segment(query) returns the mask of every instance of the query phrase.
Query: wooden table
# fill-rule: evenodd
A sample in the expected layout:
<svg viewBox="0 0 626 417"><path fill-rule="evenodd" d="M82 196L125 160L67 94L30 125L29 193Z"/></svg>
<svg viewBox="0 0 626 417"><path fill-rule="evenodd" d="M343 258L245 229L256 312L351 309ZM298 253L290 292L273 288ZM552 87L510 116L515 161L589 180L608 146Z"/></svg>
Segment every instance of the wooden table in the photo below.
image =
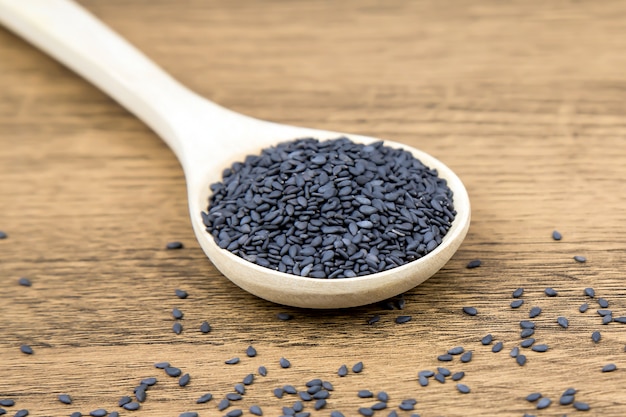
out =
<svg viewBox="0 0 626 417"><path fill-rule="evenodd" d="M297 397L274 398L273 389L289 383L302 390L306 381L319 377L335 385L325 409L318 411L306 403L313 416L327 416L336 409L351 417L377 400L357 398L357 390L387 391L390 407L374 415L389 414L404 399L416 398L415 412L422 416L625 415L626 324L602 325L597 302L582 295L587 286L609 301L615 317L626 316L626 182L626 101L626 3L618 1L479 1L269 1L81 0L82 4L192 89L233 110L277 122L364 134L406 143L429 152L448 164L465 182L473 205L471 230L459 251L437 275L404 295L405 310L386 310L379 305L336 311L307 311L275 305L243 292L218 273L196 243L189 223L183 174L172 152L143 124L88 83L7 31L0 30L0 228L10 236L0 242L1 321L0 352L0 397L17 400L8 415L27 408L32 416L61 416L103 408L128 416L175 416L193 410L201 416L220 416L232 409L261 405L265 416L279 416ZM551 347L545 354L522 349L529 361L521 367L508 354L520 341L520 320L527 318L530 306L541 306L535 338ZM460 394L452 380L420 387L417 372L440 366L467 373L462 381L472 393ZM131 394L142 378L158 377L140 411L132 412L117 407L118 398ZM249 373L258 375L242 399L220 413L216 403ZM185 389L152 364L167 360L192 376ZM458 345L474 353L472 362L438 362L437 356ZM577 388L576 399L592 406L588 414L557 403L567 387ZM524 397L536 391L553 400L551 407L539 411ZM363 373L337 377L338 367L364 361ZM184 311L183 334L173 334L172 308ZM525 287L523 307L511 310L511 292ZM65 406L56 399L63 392L71 395L75 403ZM183 250L165 250L166 242L183 241ZM463 305L478 308L475 318L462 313ZM215 399L198 405L196 399L209 391ZM558 327L557 316L569 318L569 329ZM198 330L204 319L213 327L207 335ZM491 332L494 343L484 347L479 340ZM18 277L29 277L33 287L18 286ZM398 315L412 315L412 322L395 324ZM618 365L615 373L600 372L609 362ZM276 319L280 311L294 315L290 322ZM482 259L480 268L466 269L471 259ZM559 291L554 299L543 294L546 286ZM188 290L188 299L176 298L174 289ZM250 344L259 352L253 359L244 354ZM20 353L22 343L33 347L34 355ZM281 356L292 361L289 369L279 368ZM564 235L559 243L550 237L555 228ZM266 378L256 374L260 364L269 369ZM490 351L498 340L505 344L500 353ZM242 359L236 366L223 363L234 356ZM591 341L593 331L602 332L599 344ZM577 310L584 301L591 307L583 315ZM587 263L574 262L573 255L586 256ZM381 315L378 324L366 324L374 315Z"/></svg>

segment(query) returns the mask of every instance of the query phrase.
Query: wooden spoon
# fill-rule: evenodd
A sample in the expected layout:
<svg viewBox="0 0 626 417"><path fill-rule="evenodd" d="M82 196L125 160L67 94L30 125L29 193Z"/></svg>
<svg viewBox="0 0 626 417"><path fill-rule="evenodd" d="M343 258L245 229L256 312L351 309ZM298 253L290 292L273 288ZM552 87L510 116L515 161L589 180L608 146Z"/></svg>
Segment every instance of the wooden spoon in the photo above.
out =
<svg viewBox="0 0 626 417"><path fill-rule="evenodd" d="M206 232L200 213L208 206L209 184L221 180L221 170L249 154L258 154L260 150L276 143L303 137L314 137L322 140L346 136L354 142L370 143L381 139L335 132L289 126L259 120L230 111L195 94L180 84L127 42L78 5L68 0L0 0L0 22L13 31L58 60L97 86L150 126L169 146L179 159L186 177L191 220L198 241L214 265L236 285L262 298L285 305L313 308L338 308L358 306L383 300L411 289L437 272L451 257L463 241L470 224L470 205L467 193L460 179L445 165L428 154L402 144L386 141L385 145L406 149L428 166L437 170L440 177L445 178L454 194L454 204L458 214L441 244L426 256L397 268L366 276L342 279L319 279L302 277L279 272L253 264L217 246L212 236Z"/></svg>

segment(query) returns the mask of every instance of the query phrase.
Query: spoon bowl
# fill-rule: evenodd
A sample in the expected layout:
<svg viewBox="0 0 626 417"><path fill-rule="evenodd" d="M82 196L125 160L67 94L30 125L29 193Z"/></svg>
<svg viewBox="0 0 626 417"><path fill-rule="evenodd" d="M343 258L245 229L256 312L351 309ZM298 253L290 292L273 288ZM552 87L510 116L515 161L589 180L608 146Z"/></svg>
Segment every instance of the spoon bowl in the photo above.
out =
<svg viewBox="0 0 626 417"><path fill-rule="evenodd" d="M383 272L351 278L331 279L308 278L280 272L251 263L218 246L202 221L201 212L207 209L211 183L221 181L222 171L236 161L243 161L247 155L258 154L263 149L281 142L307 137L325 140L344 136L357 143L369 144L381 139L343 133L289 126L255 119L226 109L197 95L180 84L124 40L79 6L68 0L0 0L0 22L90 81L146 123L170 146L182 165L187 183L191 221L199 244L215 266L236 285L257 296L279 304L310 308L347 308L377 302L407 291L435 274L454 254L464 239L470 224L470 204L466 190L461 181L446 165L428 154L403 144L384 140L386 146L405 149L427 166L437 170L439 176L445 179L452 192L457 215L440 245L423 257L406 264Z"/></svg>

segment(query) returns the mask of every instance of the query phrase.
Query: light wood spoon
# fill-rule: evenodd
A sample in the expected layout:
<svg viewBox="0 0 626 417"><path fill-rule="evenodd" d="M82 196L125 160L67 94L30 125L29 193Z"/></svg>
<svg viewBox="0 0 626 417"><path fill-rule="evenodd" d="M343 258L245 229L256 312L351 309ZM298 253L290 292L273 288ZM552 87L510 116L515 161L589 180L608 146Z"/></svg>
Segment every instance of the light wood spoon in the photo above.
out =
<svg viewBox="0 0 626 417"><path fill-rule="evenodd" d="M279 142L305 137L313 137L323 140L346 136L354 142L370 143L381 139L335 132L289 126L259 120L233 112L203 98L184 87L87 11L68 0L0 0L0 22L13 31L81 75L117 101L153 129L169 146L179 159L186 177L191 221L199 243L214 265L236 285L257 296L280 304L311 308L340 308L357 306L380 301L407 291L433 275L451 258L465 237L470 223L470 205L467 193L460 179L445 165L428 154L402 144L386 141L385 145L406 149L428 166L437 170L440 177L445 178L454 194L454 205L458 214L442 242L434 251L415 261L387 271L360 277L340 279L315 279L286 274L256 265L218 247L202 222L201 213L208 205L209 185L220 180L222 169L250 154L258 154L262 149Z"/></svg>

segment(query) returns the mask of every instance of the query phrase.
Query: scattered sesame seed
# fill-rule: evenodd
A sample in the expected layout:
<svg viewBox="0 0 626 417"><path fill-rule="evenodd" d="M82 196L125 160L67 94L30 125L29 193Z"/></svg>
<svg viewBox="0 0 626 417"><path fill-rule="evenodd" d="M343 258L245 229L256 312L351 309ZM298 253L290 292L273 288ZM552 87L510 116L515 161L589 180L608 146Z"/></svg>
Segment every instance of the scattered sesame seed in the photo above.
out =
<svg viewBox="0 0 626 417"><path fill-rule="evenodd" d="M453 360L453 356L449 354L442 354L437 357L438 360L444 362L448 362Z"/></svg>
<svg viewBox="0 0 626 417"><path fill-rule="evenodd" d="M172 329L173 332L178 335L182 333L183 328L182 324L179 322L177 322L173 324Z"/></svg>
<svg viewBox="0 0 626 417"><path fill-rule="evenodd" d="M323 408L327 405L327 403L326 399L318 399L314 404L314 408L315 410L319 410Z"/></svg>
<svg viewBox="0 0 626 417"><path fill-rule="evenodd" d="M211 393L207 393L198 398L196 402L197 404L201 404L205 403L209 401L213 398L213 395Z"/></svg>
<svg viewBox="0 0 626 417"><path fill-rule="evenodd" d="M545 397L542 397L538 402L536 406L537 409L544 409L550 406L552 402L549 398Z"/></svg>
<svg viewBox="0 0 626 417"><path fill-rule="evenodd" d="M590 410L590 407L588 403L582 402L574 402L574 404L573 405L576 410L581 411L586 411Z"/></svg>
<svg viewBox="0 0 626 417"><path fill-rule="evenodd" d="M568 328L569 324L569 322L567 318L561 316L557 318L557 323L563 328Z"/></svg>
<svg viewBox="0 0 626 417"><path fill-rule="evenodd" d="M254 380L254 375L252 374L247 374L242 381L243 384L247 386L252 384Z"/></svg>
<svg viewBox="0 0 626 417"><path fill-rule="evenodd" d="M172 377L176 377L180 376L182 372L179 368L169 366L163 369L165 370L165 371L168 376Z"/></svg>
<svg viewBox="0 0 626 417"><path fill-rule="evenodd" d="M284 390L283 389L279 387L280 388L275 388L273 391L274 396L279 399L281 399L282 398L284 394Z"/></svg>
<svg viewBox="0 0 626 417"><path fill-rule="evenodd" d="M503 342L499 341L501 342L497 342L492 348L492 352L494 353L497 353L501 351L503 348Z"/></svg>
<svg viewBox="0 0 626 417"><path fill-rule="evenodd" d="M0 239L6 239L8 236L6 232L2 231L0 231Z"/></svg>
<svg viewBox="0 0 626 417"><path fill-rule="evenodd" d="M222 411L230 406L230 402L229 399L225 398L219 402L217 407L219 411Z"/></svg>
<svg viewBox="0 0 626 417"><path fill-rule="evenodd" d="M380 318L381 318L380 315L375 315L373 316L367 320L367 324L370 325L372 325L378 322L379 322Z"/></svg>
<svg viewBox="0 0 626 417"><path fill-rule="evenodd" d="M520 287L513 291L512 296L514 298L519 298L523 295L524 291L524 289Z"/></svg>
<svg viewBox="0 0 626 417"><path fill-rule="evenodd" d="M182 299L186 299L188 297L188 293L186 291L178 289L175 289L175 294L178 298Z"/></svg>
<svg viewBox="0 0 626 417"><path fill-rule="evenodd" d="M80 412L74 412L69 416L72 417L82 417L82 413Z"/></svg>
<svg viewBox="0 0 626 417"><path fill-rule="evenodd" d="M61 403L66 404L72 404L72 400L70 396L67 394L60 394L58 397L58 399Z"/></svg>
<svg viewBox="0 0 626 417"><path fill-rule="evenodd" d="M32 283L28 278L22 277L18 279L18 284L22 286L31 287L32 285Z"/></svg>
<svg viewBox="0 0 626 417"><path fill-rule="evenodd" d="M0 406L9 407L11 407L15 405L15 401L12 399L1 399L0 402Z"/></svg>
<svg viewBox="0 0 626 417"><path fill-rule="evenodd" d="M374 395L371 391L367 390L360 390L359 392L358 390L357 396L360 398L370 398L374 396Z"/></svg>
<svg viewBox="0 0 626 417"><path fill-rule="evenodd" d="M494 337L490 334L488 334L481 339L481 343L484 345L488 345L492 342L493 338Z"/></svg>
<svg viewBox="0 0 626 417"><path fill-rule="evenodd" d="M615 364L611 363L606 365L602 368L602 372L612 372L616 370L617 370L617 366Z"/></svg>
<svg viewBox="0 0 626 417"><path fill-rule="evenodd" d="M374 415L374 411L370 408L362 407L358 409L358 412L362 415L366 417L370 417Z"/></svg>
<svg viewBox="0 0 626 417"><path fill-rule="evenodd" d="M573 403L575 398L573 395L562 395L559 400L559 404L562 405L568 405Z"/></svg>
<svg viewBox="0 0 626 417"><path fill-rule="evenodd" d="M190 380L190 376L189 373L185 373L184 375L180 377L179 382L179 386L184 387L189 384Z"/></svg>
<svg viewBox="0 0 626 417"><path fill-rule="evenodd" d="M348 371L347 366L344 364L343 366L342 364L338 370L338 375L339 377L343 377L347 375Z"/></svg>
<svg viewBox="0 0 626 417"><path fill-rule="evenodd" d="M470 392L470 388L467 385L460 383L456 385L457 390L461 393L466 394Z"/></svg>
<svg viewBox="0 0 626 417"><path fill-rule="evenodd" d="M346 417L340 412L335 410L331 412L330 417Z"/></svg>
<svg viewBox="0 0 626 417"><path fill-rule="evenodd" d="M26 409L22 409L18 411L17 411L14 417L25 417L29 415L29 411Z"/></svg>
<svg viewBox="0 0 626 417"><path fill-rule="evenodd" d="M122 407L127 410L131 411L135 411L139 409L140 407L140 403L138 402L131 402L124 404Z"/></svg>
<svg viewBox="0 0 626 417"><path fill-rule="evenodd" d="M363 368L364 367L363 362L357 362L352 368L352 372L357 373L358 373L362 372Z"/></svg>
<svg viewBox="0 0 626 417"><path fill-rule="evenodd" d="M555 297L558 295L557 291L552 288L549 287L545 289L544 292L548 297Z"/></svg>
<svg viewBox="0 0 626 417"><path fill-rule="evenodd" d="M435 374L434 379L439 382L443 384L444 382L445 384L445 376L440 373L436 373L438 374Z"/></svg>
<svg viewBox="0 0 626 417"><path fill-rule="evenodd" d="M184 315L184 313L180 310L178 308L174 308L172 311L172 315L174 318L175 319L182 319Z"/></svg>
<svg viewBox="0 0 626 417"><path fill-rule="evenodd" d="M539 307L535 306L536 307L532 307L529 313L529 318L534 318L540 315L542 311L543 310Z"/></svg>
<svg viewBox="0 0 626 417"><path fill-rule="evenodd" d="M225 361L225 364L231 365L238 364L240 362L240 358L238 357L234 357L230 359Z"/></svg>
<svg viewBox="0 0 626 417"><path fill-rule="evenodd" d="M243 398L241 394L235 393L227 393L225 397L226 397L227 400L232 401L239 401Z"/></svg>
<svg viewBox="0 0 626 417"><path fill-rule="evenodd" d="M179 415L179 417L198 417L198 413L194 412L184 412Z"/></svg>
<svg viewBox="0 0 626 417"><path fill-rule="evenodd" d="M211 331L211 327L210 324L206 321L204 321L200 326L200 331L205 334L210 332Z"/></svg>
<svg viewBox="0 0 626 417"><path fill-rule="evenodd" d="M601 335L599 331L594 331L591 337L593 342L598 343L601 339Z"/></svg>
<svg viewBox="0 0 626 417"><path fill-rule="evenodd" d="M451 378L454 381L458 381L462 379L464 377L465 373L462 371L458 372L457 372L452 375Z"/></svg>
<svg viewBox="0 0 626 417"><path fill-rule="evenodd" d="M553 240L558 241L559 241L563 238L562 237L561 233L556 230L555 229L552 233L552 236Z"/></svg>
<svg viewBox="0 0 626 417"><path fill-rule="evenodd" d="M260 366L258 369L258 374L264 377L267 375L267 368L264 366Z"/></svg>
<svg viewBox="0 0 626 417"><path fill-rule="evenodd" d="M477 267L481 266L482 263L481 260L477 259L469 262L466 267L469 269L477 268Z"/></svg>
<svg viewBox="0 0 626 417"><path fill-rule="evenodd" d="M565 390L562 395L566 396L570 395L571 396L575 395L576 391L574 388L569 388Z"/></svg>
<svg viewBox="0 0 626 417"><path fill-rule="evenodd" d="M169 362L158 362L160 363L155 363L155 368L160 369L165 369L171 366Z"/></svg>
<svg viewBox="0 0 626 417"><path fill-rule="evenodd" d="M30 355L32 355L34 352L32 348L28 345L24 345L26 344L20 346L20 351L25 354Z"/></svg>
<svg viewBox="0 0 626 417"><path fill-rule="evenodd" d="M536 326L534 322L532 321L527 320L523 320L521 321L520 322L520 327L523 329L535 329Z"/></svg>
<svg viewBox="0 0 626 417"><path fill-rule="evenodd" d="M472 360L473 352L471 351L467 351L460 357L461 362L466 363L471 361Z"/></svg>
<svg viewBox="0 0 626 417"><path fill-rule="evenodd" d="M243 413L244 412L240 409L233 409L226 414L226 417L240 417Z"/></svg>
<svg viewBox="0 0 626 417"><path fill-rule="evenodd" d="M538 392L537 392L529 394L526 398L526 400L530 402L534 402L541 398L542 396L542 394Z"/></svg>
<svg viewBox="0 0 626 417"><path fill-rule="evenodd" d="M462 346L458 346L448 350L448 354L454 355L458 355L463 353L465 350Z"/></svg>
<svg viewBox="0 0 626 417"><path fill-rule="evenodd" d="M181 249L184 247L183 243L178 241L171 241L173 242L168 242L166 245L166 249L168 250Z"/></svg>
<svg viewBox="0 0 626 417"><path fill-rule="evenodd" d="M549 348L547 344L540 344L532 346L532 350L536 352L545 352L549 350Z"/></svg>
<svg viewBox="0 0 626 417"><path fill-rule="evenodd" d="M606 299L602 298L599 298L597 301L600 307L604 309L608 308L609 307L609 303Z"/></svg>
<svg viewBox="0 0 626 417"><path fill-rule="evenodd" d="M289 368L291 365L290 361L283 357L282 356L279 362L279 363L282 368Z"/></svg>
<svg viewBox="0 0 626 417"><path fill-rule="evenodd" d="M388 402L389 400L389 396L386 392L382 391L377 393L377 399L382 402Z"/></svg>
<svg viewBox="0 0 626 417"><path fill-rule="evenodd" d="M583 303L579 308L579 312L583 313L587 311L589 307L587 303Z"/></svg>
<svg viewBox="0 0 626 417"><path fill-rule="evenodd" d="M535 342L535 339L533 338L529 338L520 342L520 346L524 348L528 348L532 346Z"/></svg>
<svg viewBox="0 0 626 417"><path fill-rule="evenodd" d="M519 352L519 347L515 347L511 350L510 355L512 358L516 358L518 356Z"/></svg>
<svg viewBox="0 0 626 417"><path fill-rule="evenodd" d="M149 377L151 378L146 378L141 381L141 385L142 384L149 386L152 386L156 384L157 383L157 379L153 377Z"/></svg>
<svg viewBox="0 0 626 417"><path fill-rule="evenodd" d="M97 409L92 411L88 414L93 417L103 417L107 415L108 414L107 410L103 409Z"/></svg>
<svg viewBox="0 0 626 417"><path fill-rule="evenodd" d="M282 312L277 314L277 317L279 320L286 321L293 319L293 315L286 313Z"/></svg>
<svg viewBox="0 0 626 417"><path fill-rule="evenodd" d="M249 412L254 415L258 416L262 416L263 414L263 412L260 406L256 405L253 405L249 408Z"/></svg>
<svg viewBox="0 0 626 417"><path fill-rule="evenodd" d="M257 352L255 348L251 345L246 349L246 355L249 357L255 357L257 354Z"/></svg>
<svg viewBox="0 0 626 417"><path fill-rule="evenodd" d="M521 307L524 303L524 300L520 299L516 300L515 300L510 303L510 307L514 309Z"/></svg>
<svg viewBox="0 0 626 417"><path fill-rule="evenodd" d="M473 307L463 307L463 312L468 315L472 316L476 316L477 314L477 309Z"/></svg>
<svg viewBox="0 0 626 417"><path fill-rule="evenodd" d="M296 388L292 385L286 385L282 388L286 393L291 394L297 394L298 392Z"/></svg>
<svg viewBox="0 0 626 417"><path fill-rule="evenodd" d="M399 324L407 323L407 322L411 321L412 317L413 316L407 315L400 315L402 316L398 316L395 320L396 323Z"/></svg>
<svg viewBox="0 0 626 417"><path fill-rule="evenodd" d="M527 359L525 355L524 354L520 354L516 357L516 361L520 366L524 366L527 361Z"/></svg>
<svg viewBox="0 0 626 417"><path fill-rule="evenodd" d="M595 292L593 288L585 288L584 290L584 294L589 297L592 298L596 297L595 296Z"/></svg>
<svg viewBox="0 0 626 417"><path fill-rule="evenodd" d="M572 258L577 262L582 263L586 262L586 257L577 255Z"/></svg>

